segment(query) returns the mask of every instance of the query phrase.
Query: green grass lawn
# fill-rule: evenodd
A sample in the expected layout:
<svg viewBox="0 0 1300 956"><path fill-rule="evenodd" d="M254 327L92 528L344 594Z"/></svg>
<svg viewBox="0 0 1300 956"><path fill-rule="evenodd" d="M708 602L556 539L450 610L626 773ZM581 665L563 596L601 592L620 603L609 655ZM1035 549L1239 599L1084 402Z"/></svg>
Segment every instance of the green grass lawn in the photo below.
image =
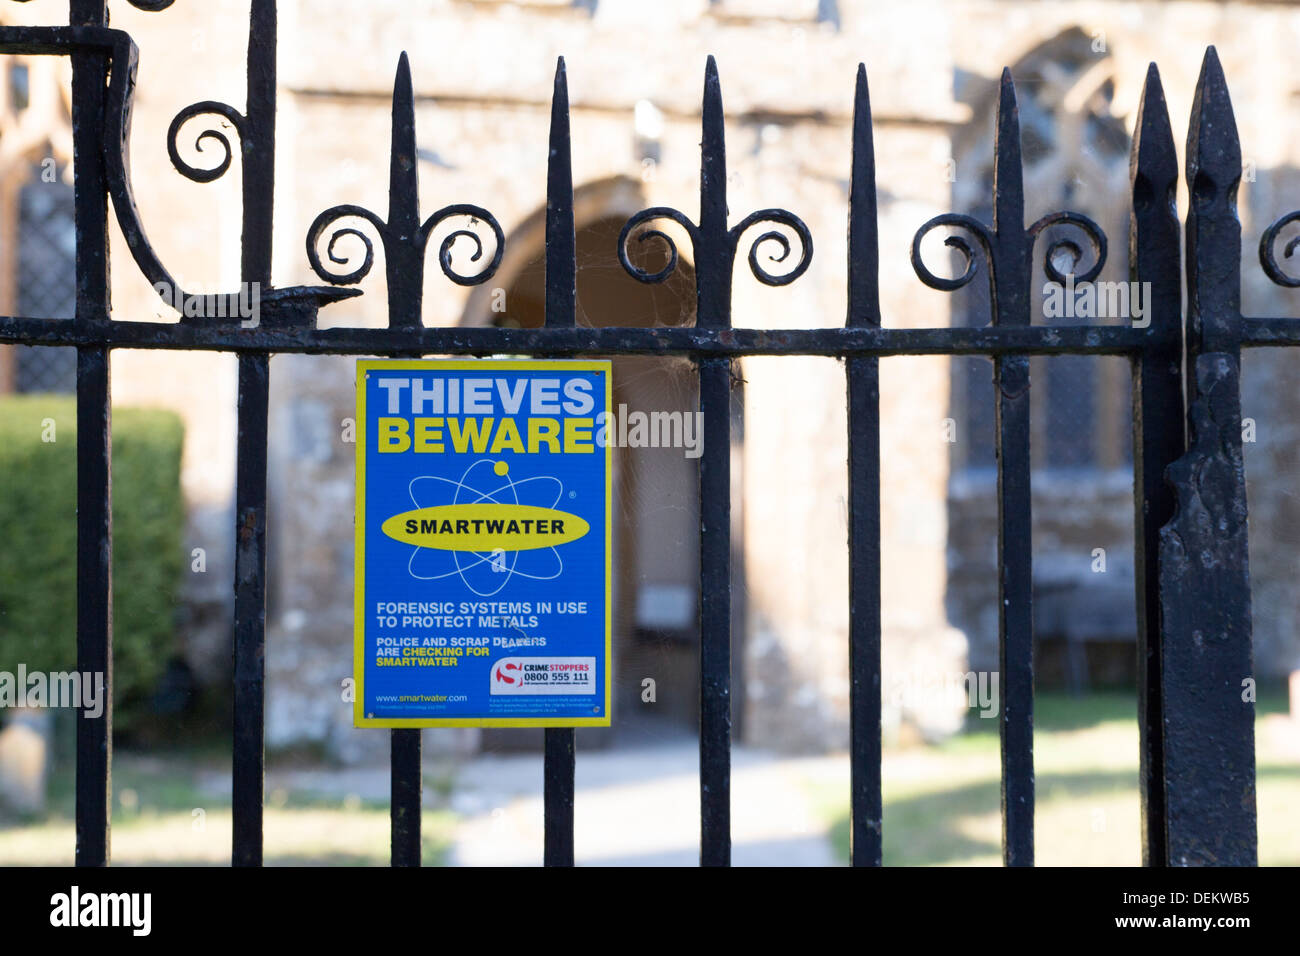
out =
<svg viewBox="0 0 1300 956"><path fill-rule="evenodd" d="M202 782L229 773L229 758L188 752L172 754L115 753L113 771L112 861L114 865L230 865L232 820L229 795L216 793ZM266 865L388 865L390 857L390 826L388 801L363 800L354 795L337 796L267 786L264 814L264 857ZM72 865L75 845L73 778L69 767L53 774L49 811L42 818L0 825L0 865ZM426 808L423 817L424 863L433 866L444 862L454 822L451 812ZM426 780L426 792L445 793L445 780Z"/></svg>
<svg viewBox="0 0 1300 956"><path fill-rule="evenodd" d="M1074 699L1061 694L1039 693L1035 714L1036 855L1039 865L1140 865L1138 739L1134 698L1116 693ZM972 718L966 732L939 745L887 746L883 762L885 862L889 865L1000 865L999 740L996 720ZM114 759L113 862L117 864L228 865L231 840L228 752L211 749L176 753L119 750ZM269 765L264 821L265 859L269 865L317 864L386 865L389 859L388 800L366 800L347 792L349 770L324 775L330 794L311 790L294 768L318 771L321 762L307 754L296 762L274 757ZM1282 694L1262 696L1257 707L1257 794L1260 862L1266 865L1300 865L1300 729L1285 716ZM39 820L0 822L0 865L70 865L74 846L72 773L66 759L51 781L50 811ZM847 762L835 757L835 772L809 776L799 782L826 823L839 858L848 859ZM452 779L444 775L426 778L427 805L423 815L425 862L434 865L445 861L457 820L446 807ZM379 770L378 793L386 792L386 772ZM375 792L375 779L368 778L367 792Z"/></svg>
<svg viewBox="0 0 1300 956"><path fill-rule="evenodd" d="M1117 693L1077 698L1042 692L1036 699L1034 760L1036 781L1035 855L1038 865L1140 865L1139 799L1137 786L1138 742L1135 698ZM1001 865L999 747L996 720L974 718L965 733L940 745L886 749L883 765L884 859L885 865ZM1261 698L1257 706L1257 794L1260 862L1264 865L1300 865L1300 730L1286 718L1281 694ZM847 862L849 846L849 814L842 787L828 788L814 795L828 817L837 853Z"/></svg>

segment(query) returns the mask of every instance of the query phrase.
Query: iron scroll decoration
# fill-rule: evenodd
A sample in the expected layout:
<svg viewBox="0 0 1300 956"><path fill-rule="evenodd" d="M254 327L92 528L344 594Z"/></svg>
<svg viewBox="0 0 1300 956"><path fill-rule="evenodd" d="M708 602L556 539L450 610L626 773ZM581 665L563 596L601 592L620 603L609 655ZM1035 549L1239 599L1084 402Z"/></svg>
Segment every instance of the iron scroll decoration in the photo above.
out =
<svg viewBox="0 0 1300 956"><path fill-rule="evenodd" d="M495 217L484 208L470 204L447 205L421 223L407 221L418 214L414 159L414 108L408 59L403 53L394 92L394 152L392 200L388 221L356 205L337 205L319 215L309 230L307 255L314 272L331 285L261 290L261 323L267 325L314 325L318 310L329 303L361 295L360 289L338 288L359 282L372 269L374 245L362 230L351 226L333 231L325 255L334 265L349 261L338 253L338 241L351 236L362 240L366 251L360 267L343 273L327 268L316 247L320 237L335 221L352 216L366 221L379 233L391 274L422 262L427 244L436 229L448 220L469 219L469 225L449 232L439 244L439 264L446 277L463 286L480 284L494 275L504 252L505 236ZM104 140L106 183L118 224L138 268L164 302L181 312L183 325L192 314L237 318L244 292L205 294L183 290L150 243L135 200L130 173L130 135L139 50L128 33L105 27L14 27L15 32L26 34L33 51L63 55L88 46L101 48L111 60ZM227 131L217 125L224 121L243 142L260 124L274 123L274 114L253 117L227 103L207 99L183 108L171 121L166 140L169 159L179 174L202 185L220 180L233 164L235 151ZM483 222L493 234L493 254L484 269L468 275L453 267L452 249L461 238L474 243L469 262L479 262L485 256L484 241L474 229ZM214 166L196 166L182 158L179 146L187 123L202 117L213 119L194 136L194 151L203 154L205 145L216 145L220 155ZM175 0L128 0L132 6L151 13L167 9ZM410 161L397 159L398 150L408 153ZM418 312L419 293L412 300Z"/></svg>
<svg viewBox="0 0 1300 956"><path fill-rule="evenodd" d="M914 270L925 285L941 291L955 291L970 283L978 272L981 259L989 273L990 283L996 283L993 262L993 247L995 240L987 225L970 216L950 213L937 216L922 225L915 235L912 243L911 260ZM1091 282L1097 278L1105 264L1107 256L1107 240L1099 226L1086 216L1068 210L1045 215L1025 230L1025 239L1032 244L1047 228L1058 225L1073 225L1081 230L1091 246L1093 263L1089 268L1079 274L1072 271L1084 258L1082 247L1070 238L1058 238L1050 243L1044 253L1044 270L1050 282L1063 285L1072 277L1076 283ZM963 271L955 277L944 277L936 274L924 264L921 245L926 235L938 227L961 228L973 236L983 256L977 256L970 242L960 234L948 235L943 244L954 249L963 257ZM1071 259L1070 271L1062 272L1057 265L1058 253L1066 253Z"/></svg>
<svg viewBox="0 0 1300 956"><path fill-rule="evenodd" d="M799 238L800 257L786 273L770 272L760 261L760 248L773 242L780 251L768 255L769 262L785 263L793 253L790 238L782 231L770 228L752 241L747 257L751 272L763 285L776 286L788 285L803 275L811 263L813 244L810 231L798 216L781 208L767 208L751 213L730 229L726 223L726 172L724 126L719 76L714 56L709 56L706 64L702 118L701 215L698 224L676 208L661 206L641 210L626 221L617 240L617 255L622 268L633 278L644 283L662 283L676 270L680 257L676 242L660 228L647 228L633 235L638 228L657 221L673 221L687 233L695 259L697 291L713 282L723 289L729 289L731 270L742 234L761 223L784 227ZM633 238L639 243L656 240L664 245L669 259L662 269L651 272L630 261L629 244Z"/></svg>
<svg viewBox="0 0 1300 956"><path fill-rule="evenodd" d="M307 233L306 252L313 271L322 279L338 286L359 283L373 268L375 248L371 238L357 226L342 226L333 229L323 249L330 264L346 266L353 258L339 254L339 242L350 237L361 241L365 253L360 265L348 271L332 270L322 258L320 246L323 235L345 219L358 219L368 224L379 235L387 266L391 325L419 327L423 265L429 241L439 226L451 220L468 219L468 227L456 228L445 235L439 244L438 259L443 275L461 287L484 283L495 274L504 253L505 235L497 219L486 208L466 203L446 205L421 222L418 205L418 186L413 87L408 56L404 52L399 59L393 91L389 213L386 218L356 204L338 204L319 213ZM491 259L476 273L462 273L453 266L452 249L460 239L468 239L474 246L468 261L477 263L485 257L484 239L474 230L482 223L494 236Z"/></svg>
<svg viewBox="0 0 1300 956"><path fill-rule="evenodd" d="M1294 277L1284 272L1276 257L1276 245L1280 234L1288 225L1300 221L1300 209L1283 215L1269 226L1262 235L1259 245L1259 257L1262 269L1271 281L1277 285L1289 288L1300 288L1300 277ZM1300 244L1300 235L1296 235L1286 242L1282 250L1283 258L1290 259Z"/></svg>
<svg viewBox="0 0 1300 956"><path fill-rule="evenodd" d="M670 207L653 207L638 212L625 223L618 240L618 254L621 265L633 278L645 283L658 283L667 279L675 270L679 261L679 251L671 236L659 229L647 229L632 237L632 231L645 224L657 220L672 220L685 230L694 248L702 241L700 228L680 211ZM783 286L791 283L801 276L810 265L812 253L812 239L810 231L798 216L777 207L755 211L726 233L727 244L733 258L741 235L760 222L786 226L798 236L801 251L799 259L790 271L782 273L769 272L759 261L759 250L765 242L776 242L780 248L779 254L769 254L770 261L779 263L787 260L792 252L790 240L785 233L770 228L752 241L747 257L751 271L760 282L772 286ZM667 247L668 263L660 271L650 272L633 263L628 255L628 243L633 237L638 243L657 239Z"/></svg>
<svg viewBox="0 0 1300 956"><path fill-rule="evenodd" d="M168 155L173 166L180 174L197 183L210 183L222 177L229 169L233 156L230 140L222 130L206 128L196 136L194 147L197 152L202 152L204 142L213 141L223 149L224 155L217 166L209 168L196 167L186 162L181 156L177 145L182 127L190 120L200 116L217 116L229 123L241 139L248 134L244 115L231 105L215 101L203 101L191 105L180 111L170 124L167 136Z"/></svg>
<svg viewBox="0 0 1300 956"><path fill-rule="evenodd" d="M102 153L106 186L120 231L138 268L162 300L182 313L181 324L188 324L195 315L207 316L204 321L219 325L223 319L239 325L240 307L247 294L241 291L212 294L195 293L184 289L160 258L150 242L136 204L130 172L130 140L139 51L131 36L123 31L101 26L7 27L15 46L38 55L69 55L86 49L102 53L111 64L107 89ZM211 114L224 118L242 135L248 129L249 117L227 104L205 101L186 108L172 121L168 136L168 153L179 172L196 182L214 182L228 170L234 157L229 140L219 130L206 130L198 136L197 146L211 140L220 144L226 155L213 169L199 169L181 161L176 145L181 125L198 115ZM260 323L268 326L313 324L320 306L359 294L358 290L297 286L280 289L265 288L260 291ZM129 0L133 6L152 13L171 7L173 0ZM258 117L259 121L274 122L272 117Z"/></svg>
<svg viewBox="0 0 1300 956"><path fill-rule="evenodd" d="M994 322L999 316L998 283L1029 283L1034 243L1043 232L1054 226L1070 226L1082 233L1091 248L1092 265L1081 273L1076 270L1085 257L1081 245L1072 238L1055 238L1044 252L1044 270L1050 283L1064 285L1072 278L1075 283L1091 282L1099 276L1107 260L1107 236L1093 220L1080 213L1065 210L1047 214L1025 229L1023 225L1024 202L1019 119L1014 87L1009 70L1003 70L996 119L994 192L995 214L991 227L968 214L944 213L922 224L913 238L910 258L915 273L926 286L943 291L954 291L968 285L979 271L981 259L987 271ZM944 244L963 256L962 273L953 277L941 277L924 264L921 246L925 237L939 226L963 230L973 238L974 244L958 232L945 237ZM1056 263L1062 253L1070 258L1068 272L1063 272ZM1028 325L1029 315L1018 315L1013 319ZM1009 303L1020 298L1014 295L1007 297ZM998 183L1003 174L1010 181Z"/></svg>
<svg viewBox="0 0 1300 956"><path fill-rule="evenodd" d="M174 0L126 0L130 5L145 12L159 12L168 8L176 1ZM16 2L24 3L29 2L29 0L16 0Z"/></svg>
<svg viewBox="0 0 1300 956"><path fill-rule="evenodd" d="M372 211L358 205L342 204L323 211L313 222L308 233L308 257L314 272L326 281L341 285L349 285L361 281L372 269L374 257L374 242L361 230L354 227L341 227L332 232L325 251L329 262L342 265L352 260L337 253L337 243L348 236L360 239L366 249L362 264L351 272L332 272L322 260L318 246L320 239L331 226L346 218L355 217L364 220L376 230L385 249L390 251L397 243L410 243L422 257L433 232L445 222L461 217L467 217L472 227L483 221L492 232L495 239L493 255L484 269L472 274L459 273L452 265L452 248L459 239L465 238L474 243L474 252L468 257L471 262L479 262L485 253L483 239L473 228L458 228L447 234L439 244L439 264L446 277L458 285L469 286L481 284L493 275L500 263L504 248L504 233L495 217L484 208L471 204L453 204L440 209L423 222L413 236L406 236Z"/></svg>

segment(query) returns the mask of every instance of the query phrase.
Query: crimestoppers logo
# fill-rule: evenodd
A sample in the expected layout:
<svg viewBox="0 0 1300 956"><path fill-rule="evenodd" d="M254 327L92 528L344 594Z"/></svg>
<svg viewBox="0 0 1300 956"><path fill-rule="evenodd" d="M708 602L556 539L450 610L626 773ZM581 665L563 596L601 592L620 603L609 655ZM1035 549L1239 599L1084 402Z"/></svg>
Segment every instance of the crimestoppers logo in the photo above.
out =
<svg viewBox="0 0 1300 956"><path fill-rule="evenodd" d="M515 661L503 659L493 665L490 680L492 684L504 684L513 689L523 684L523 669L521 664Z"/></svg>
<svg viewBox="0 0 1300 956"><path fill-rule="evenodd" d="M415 509L389 517L381 527L386 536L414 547L407 570L416 580L433 581L456 576L478 597L497 595L515 576L540 581L557 579L565 568L558 546L578 540L591 530L587 520L556 508L564 494L564 484L555 476L534 476L515 480L506 461L483 458L473 462L457 480L431 475L415 477L407 488Z"/></svg>
<svg viewBox="0 0 1300 956"><path fill-rule="evenodd" d="M594 657L507 657L494 662L489 675L490 694L494 696L503 695L572 695L577 694L592 695L596 693L596 661Z"/></svg>

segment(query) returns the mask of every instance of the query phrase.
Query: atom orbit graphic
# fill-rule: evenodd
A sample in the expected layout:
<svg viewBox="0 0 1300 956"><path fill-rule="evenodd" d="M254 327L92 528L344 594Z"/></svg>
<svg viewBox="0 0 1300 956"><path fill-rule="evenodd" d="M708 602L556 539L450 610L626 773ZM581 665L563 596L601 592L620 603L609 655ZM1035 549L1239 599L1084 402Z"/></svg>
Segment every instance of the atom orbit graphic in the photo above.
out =
<svg viewBox="0 0 1300 956"><path fill-rule="evenodd" d="M563 560L554 546L522 552L518 551L461 552L427 548L416 546L408 562L408 571L416 580L431 581L457 576L471 592L480 597L490 597L500 592L514 576L541 581L557 579L563 572ZM469 504L515 504L555 508L564 494L563 483L555 476L536 476L516 481L508 475L508 463L483 457L469 465L458 480L432 475L417 476L409 483L408 492L416 509L446 505ZM451 491L452 500L422 503L415 489L420 482L434 483L425 494ZM536 556L548 562L553 558L554 573L543 573L548 569L530 566ZM448 570L430 567L439 555L453 564ZM486 491L476 486L480 483L498 485ZM491 470L484 475L481 466L486 466ZM553 499L549 493L547 487L554 487ZM521 500L520 489L525 489L523 497L530 500ZM433 574L419 573L433 569Z"/></svg>

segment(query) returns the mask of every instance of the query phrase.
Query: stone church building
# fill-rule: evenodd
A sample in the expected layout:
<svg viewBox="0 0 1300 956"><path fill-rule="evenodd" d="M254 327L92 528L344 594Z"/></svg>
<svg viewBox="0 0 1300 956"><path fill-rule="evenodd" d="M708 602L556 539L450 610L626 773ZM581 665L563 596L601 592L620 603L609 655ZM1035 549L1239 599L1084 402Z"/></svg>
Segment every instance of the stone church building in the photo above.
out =
<svg viewBox="0 0 1300 956"><path fill-rule="evenodd" d="M846 304L846 227L854 73L862 60L870 74L880 211L881 303L887 326L927 327L988 322L978 282L954 296L921 285L907 258L916 228L944 211L991 215L993 111L1000 68L1009 65L1018 84L1029 222L1059 208L1090 214L1111 240L1105 279L1127 279L1128 149L1148 60L1159 63L1180 149L1203 48L1216 43L1231 87L1247 164L1240 196L1247 312L1300 315L1300 303L1252 267L1259 233L1300 201L1299 9L1274 3L957 0L882 4L847 0L281 0L275 270L277 285L314 283L303 243L314 217L340 202L386 210L391 87L400 52L409 52L414 80L423 212L465 202L489 208L507 235L497 276L472 290L449 283L429 256L423 320L430 325L541 324L547 130L556 57L567 57L577 226L579 323L593 325L688 325L695 320L688 242L674 278L655 287L634 282L617 263L615 241L629 216L652 205L698 214L700 100L706 55L717 55L726 110L731 222L763 207L785 207L808 223L816 247L808 273L782 289L759 285L738 256L733 313L737 327L810 328L843 324ZM738 740L806 752L848 744L846 432L844 368L830 358L745 358L733 394L734 679ZM997 669L996 529L991 370L988 360L908 357L881 360L884 683L887 728L938 737L959 727L965 702L912 691L937 677ZM267 737L271 748L316 745L345 760L387 747L385 737L354 730L340 689L352 670L353 361L344 358L280 355L272 361ZM1130 374L1123 359L1051 357L1034 359L1034 563L1041 686L1132 685L1134 647ZM695 463L676 448L616 452L615 727L578 745L689 731L696 719L698 546ZM242 104L247 3L179 4L155 14L115 3L112 16L141 46L131 157L141 217L161 257L188 287L216 290L238 282L239 164L207 186L180 177L167 161L167 127L179 110L201 99ZM205 570L188 576L177 652L201 684L229 680L236 378L229 354L115 352L114 401L175 408L186 421L187 550L203 549ZM0 99L0 310L70 315L72 296L67 64L10 57ZM1246 356L1244 412L1257 426L1248 454L1257 671L1264 678L1300 668L1294 545L1300 534L1294 479L1300 448L1300 380L1283 353ZM692 410L697 398L689 360L617 359L614 403L645 410ZM0 391L71 390L71 357L0 348ZM122 321L170 318L115 236L114 312ZM385 325L383 268L362 282L365 294L322 311L328 325ZM196 167L216 166L222 153L200 117L181 129L181 155ZM519 742L470 731L428 731L428 747L463 751ZM63 23L67 4L39 2L0 9L6 22ZM947 265L939 236L925 253L936 272ZM356 267L364 249L343 239L336 250ZM656 680L656 702L642 702L643 679Z"/></svg>

